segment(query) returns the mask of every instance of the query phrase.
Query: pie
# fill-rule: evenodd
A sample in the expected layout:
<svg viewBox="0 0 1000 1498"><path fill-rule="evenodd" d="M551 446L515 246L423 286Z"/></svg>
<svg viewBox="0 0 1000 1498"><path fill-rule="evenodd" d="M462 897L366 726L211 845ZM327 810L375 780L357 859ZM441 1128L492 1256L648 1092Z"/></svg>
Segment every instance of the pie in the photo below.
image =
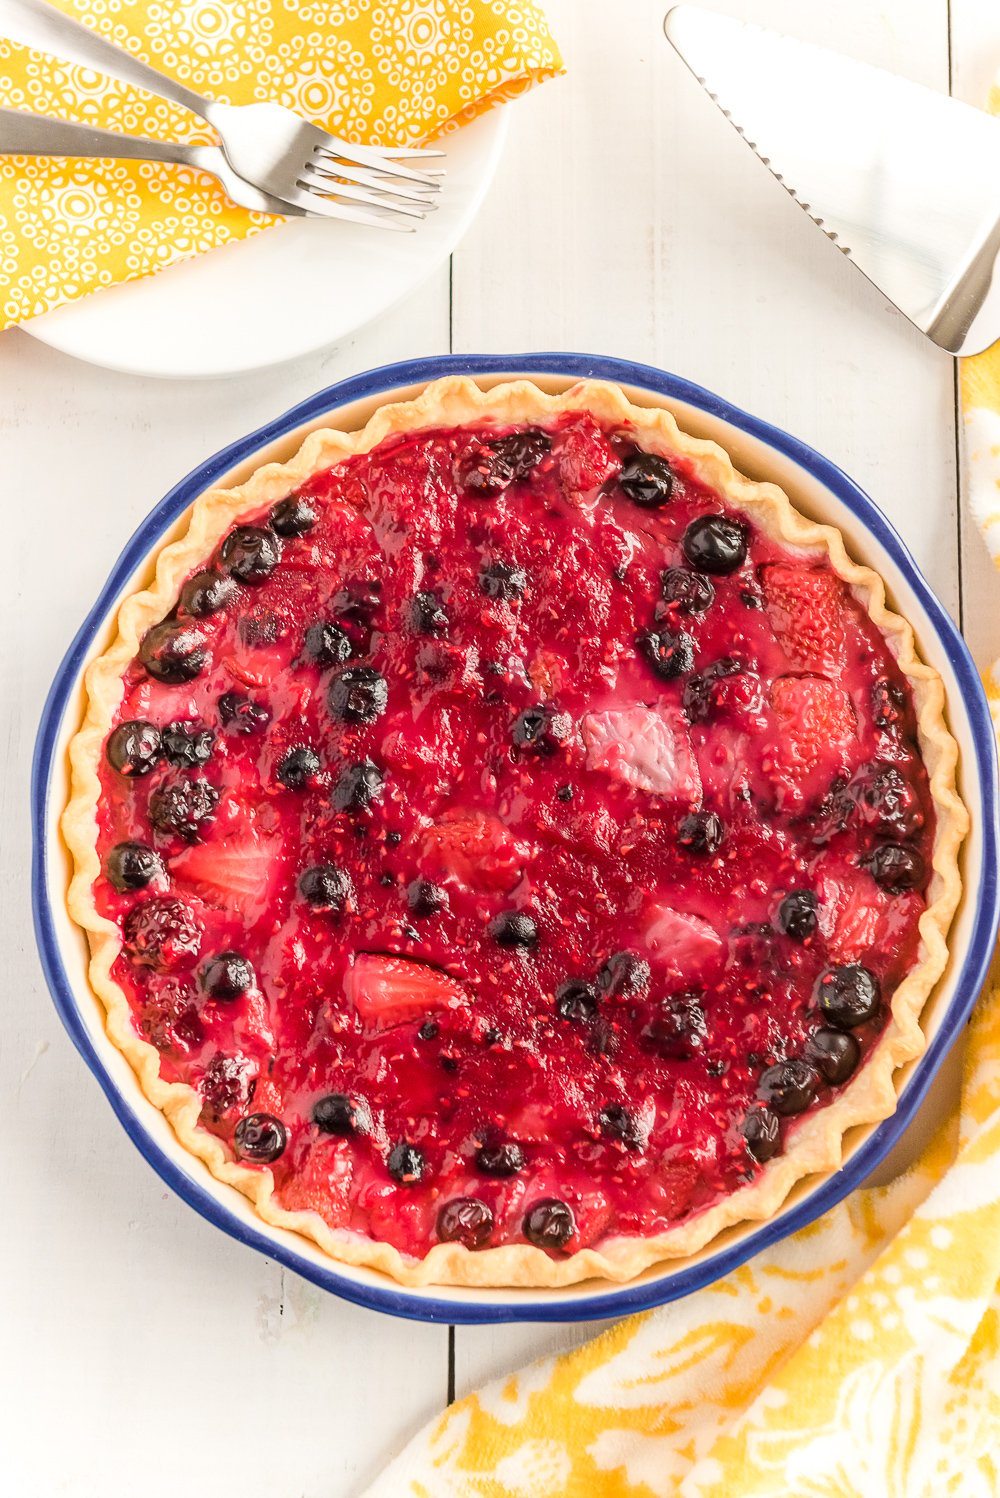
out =
<svg viewBox="0 0 1000 1498"><path fill-rule="evenodd" d="M376 1268L406 1284L556 1285L596 1276L625 1281L658 1261L696 1252L730 1224L772 1217L798 1180L841 1163L845 1131L893 1112L895 1071L922 1051L921 1011L947 960L946 936L961 890L956 858L969 821L955 788L957 746L945 724L942 680L917 655L911 626L887 608L881 578L849 557L839 532L800 515L775 485L745 480L718 446L682 434L666 410L633 406L616 386L587 380L556 396L523 381L486 388L448 377L411 401L382 407L359 433L313 432L293 459L196 501L185 534L160 549L151 585L122 604L115 641L88 669L86 715L72 745L72 795L61 825L75 864L68 908L90 937L92 986L107 1010L107 1031L188 1150L253 1201L261 1219L306 1234L335 1260Z"/></svg>

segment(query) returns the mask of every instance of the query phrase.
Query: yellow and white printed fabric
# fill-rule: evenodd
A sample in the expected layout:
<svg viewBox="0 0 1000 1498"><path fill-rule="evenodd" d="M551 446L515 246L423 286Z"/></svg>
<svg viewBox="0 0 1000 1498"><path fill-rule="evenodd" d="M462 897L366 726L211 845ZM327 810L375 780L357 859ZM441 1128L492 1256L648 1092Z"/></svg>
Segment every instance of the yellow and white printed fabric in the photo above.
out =
<svg viewBox="0 0 1000 1498"><path fill-rule="evenodd" d="M562 70L561 55L534 0L188 0L52 0L58 7L196 91L229 103L278 102L353 142L412 145L459 124ZM153 273L180 260L260 231L280 220L234 207L213 178L186 168L159 164L0 157L0 328L20 322L105 286ZM213 142L213 132L181 108L0 38L0 104L139 135L198 143Z"/></svg>
<svg viewBox="0 0 1000 1498"><path fill-rule="evenodd" d="M915 1167L886 1187L858 1191L819 1220L759 1255L726 1279L673 1305L624 1322L572 1354L548 1360L462 1399L414 1441L373 1486L366 1498L1000 1498L1000 964L996 966L967 1033L961 1099ZM960 368L970 506L1000 567L1000 343ZM1000 662L985 680L996 724L1000 732ZM990 104L1000 114L1000 88Z"/></svg>

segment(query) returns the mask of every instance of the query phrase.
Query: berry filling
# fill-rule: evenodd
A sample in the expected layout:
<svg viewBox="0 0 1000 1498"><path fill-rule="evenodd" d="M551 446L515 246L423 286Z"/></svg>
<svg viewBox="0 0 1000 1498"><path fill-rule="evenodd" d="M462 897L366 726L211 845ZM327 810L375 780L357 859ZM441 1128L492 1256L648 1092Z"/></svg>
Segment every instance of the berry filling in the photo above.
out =
<svg viewBox="0 0 1000 1498"><path fill-rule="evenodd" d="M824 559L790 553L698 481L685 463L642 452L628 433L571 413L544 430L454 429L397 437L310 480L299 493L242 520L183 585L174 613L150 629L129 669L101 768L99 908L123 933L113 972L168 1081L189 1083L203 1099L202 1122L246 1168L272 1171L278 1203L421 1257L436 1242L481 1249L523 1242L559 1257L617 1234L657 1235L753 1180L810 1110L826 1105L863 1065L887 1020L890 995L915 962L935 825L910 690L882 636Z"/></svg>

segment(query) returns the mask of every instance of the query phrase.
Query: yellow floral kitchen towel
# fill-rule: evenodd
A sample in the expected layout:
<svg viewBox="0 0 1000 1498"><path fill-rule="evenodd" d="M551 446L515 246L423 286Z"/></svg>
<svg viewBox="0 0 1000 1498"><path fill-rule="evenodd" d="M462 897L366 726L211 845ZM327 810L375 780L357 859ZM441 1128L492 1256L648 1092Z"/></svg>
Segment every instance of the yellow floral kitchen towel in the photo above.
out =
<svg viewBox="0 0 1000 1498"><path fill-rule="evenodd" d="M348 139L377 144L411 144L463 122L562 70L561 58L541 10L532 0L205 0L54 0L58 7L197 91L234 104L275 100ZM0 329L114 283L148 275L182 259L259 231L278 220L234 207L212 178L181 167L142 163L98 163L0 157ZM84 70L0 39L0 104L140 135L208 143L214 134L187 111Z"/></svg>
<svg viewBox="0 0 1000 1498"><path fill-rule="evenodd" d="M731 1276L675 1304L627 1321L572 1354L545 1361L464 1398L412 1442L369 1491L367 1498L1000 1498L1000 962L968 1030L961 1099L916 1167L886 1187L859 1191L813 1224L757 1256ZM1000 350L1000 345L961 366L966 456L971 506L995 560L1000 566ZM985 682L1000 732L1000 662Z"/></svg>
<svg viewBox="0 0 1000 1498"><path fill-rule="evenodd" d="M960 1110L946 1120L919 1165L887 1187L863 1190L725 1279L673 1305L626 1321L576 1352L544 1362L463 1399L411 1444L373 1486L366 1498L946 1498L997 1498L1000 1493L1000 986L993 985L979 1005L970 1028Z"/></svg>

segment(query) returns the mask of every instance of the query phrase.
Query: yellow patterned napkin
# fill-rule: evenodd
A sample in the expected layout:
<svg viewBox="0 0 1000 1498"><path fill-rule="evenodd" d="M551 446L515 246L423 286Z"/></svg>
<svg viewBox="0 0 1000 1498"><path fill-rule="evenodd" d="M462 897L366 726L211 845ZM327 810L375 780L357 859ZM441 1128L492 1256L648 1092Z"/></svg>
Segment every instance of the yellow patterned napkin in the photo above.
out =
<svg viewBox="0 0 1000 1498"><path fill-rule="evenodd" d="M410 1445L367 1494L367 1498L948 1498L1000 1498L1000 967L998 963L969 1027L961 1100L916 1167L885 1188L863 1190L719 1283L675 1304L624 1323L572 1354L544 1362L461 1400ZM1000 343L961 366L966 458L972 510L1000 567ZM1000 662L985 679L995 723L1000 732ZM1000 114L1000 88L990 104Z"/></svg>
<svg viewBox="0 0 1000 1498"><path fill-rule="evenodd" d="M54 0L59 8L86 22L120 45L199 92L233 103L278 101L350 140L379 144L412 144L469 119L561 70L561 58L541 10L530 0L169 0ZM278 220L233 207L213 179L188 169L158 164L61 162L49 159L0 158L0 329L117 282L141 277L213 247L249 236ZM0 39L0 104L157 138L209 142L215 138L208 128L178 107Z"/></svg>

